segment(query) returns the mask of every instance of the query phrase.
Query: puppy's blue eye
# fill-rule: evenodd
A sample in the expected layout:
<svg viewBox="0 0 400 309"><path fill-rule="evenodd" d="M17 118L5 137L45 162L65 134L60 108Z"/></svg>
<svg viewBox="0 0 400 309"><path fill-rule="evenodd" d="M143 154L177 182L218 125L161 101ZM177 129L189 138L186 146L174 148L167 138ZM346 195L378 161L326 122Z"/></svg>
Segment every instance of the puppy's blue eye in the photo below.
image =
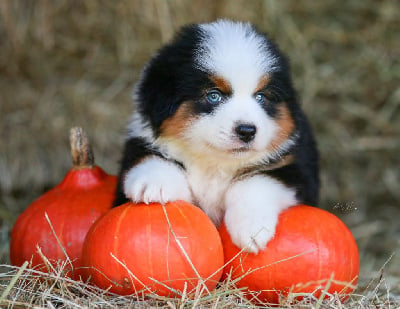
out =
<svg viewBox="0 0 400 309"><path fill-rule="evenodd" d="M214 90L209 91L206 95L207 101L211 104L217 104L221 102L223 97L220 91L214 89Z"/></svg>
<svg viewBox="0 0 400 309"><path fill-rule="evenodd" d="M266 95L263 93L256 93L254 97L256 101L262 104L264 104L267 100Z"/></svg>

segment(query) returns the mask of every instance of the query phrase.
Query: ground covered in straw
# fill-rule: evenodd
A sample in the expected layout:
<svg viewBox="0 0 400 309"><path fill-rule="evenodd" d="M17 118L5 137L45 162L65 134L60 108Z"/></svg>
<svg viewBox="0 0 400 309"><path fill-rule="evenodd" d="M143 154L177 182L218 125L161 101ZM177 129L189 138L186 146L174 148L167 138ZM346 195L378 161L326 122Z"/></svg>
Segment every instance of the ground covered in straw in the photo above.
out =
<svg viewBox="0 0 400 309"><path fill-rule="evenodd" d="M97 163L111 173L116 173L122 147L125 125L131 111L131 91L141 69L152 53L183 24L225 17L253 22L277 41L291 59L295 83L306 111L315 129L321 155L322 192L320 206L340 216L352 230L360 249L361 257L360 286L346 307L377 307L400 306L400 224L400 87L399 2L390 0L340 1L333 0L317 1L178 0L86 1L0 1L0 260L3 265L0 276L1 306L14 302L22 307L29 304L47 307L74 307L85 306L99 307L134 306L133 299L106 295L102 292L61 278L55 272L46 280L38 280L39 274L27 269L20 271L9 266L8 251L9 232L18 215L34 199L61 180L71 165L68 138L69 127L82 125L88 132L94 145ZM214 299L199 299L197 305L207 307L218 306L232 308L248 305L239 291L232 289L227 297L224 284L217 291ZM153 300L135 305L148 306L193 307L192 300ZM342 308L334 299L326 304L313 300L316 307Z"/></svg>
<svg viewBox="0 0 400 309"><path fill-rule="evenodd" d="M215 290L206 293L200 284L192 291L185 291L174 297L165 297L154 294L143 294L141 290L132 295L126 296L117 295L80 281L75 281L65 277L63 270L66 265L61 265L56 269L46 273L33 269L26 263L21 268L8 265L0 265L3 271L0 275L0 282L2 282L2 293L0 297L0 306L4 307L25 308L115 308L229 308L248 308L273 307L274 305L257 300L257 293L251 293L235 286L235 282L229 278L219 284ZM372 308L397 308L399 304L391 295L384 278L369 281L368 286L362 291L360 290L354 293L343 303L337 294L322 293L322 295L317 296L313 294L298 294L292 293L281 298L279 306L283 308Z"/></svg>

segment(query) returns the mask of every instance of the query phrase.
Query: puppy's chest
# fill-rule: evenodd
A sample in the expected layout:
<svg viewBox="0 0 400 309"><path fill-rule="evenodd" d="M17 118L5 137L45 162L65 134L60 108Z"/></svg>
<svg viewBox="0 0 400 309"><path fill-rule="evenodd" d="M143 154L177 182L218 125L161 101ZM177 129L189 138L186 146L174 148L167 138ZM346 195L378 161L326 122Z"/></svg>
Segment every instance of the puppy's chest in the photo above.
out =
<svg viewBox="0 0 400 309"><path fill-rule="evenodd" d="M225 193L231 182L232 176L217 170L203 169L196 167L187 168L187 179L191 189L194 200L193 202L203 209L204 212L217 224L221 221L225 210L224 201Z"/></svg>

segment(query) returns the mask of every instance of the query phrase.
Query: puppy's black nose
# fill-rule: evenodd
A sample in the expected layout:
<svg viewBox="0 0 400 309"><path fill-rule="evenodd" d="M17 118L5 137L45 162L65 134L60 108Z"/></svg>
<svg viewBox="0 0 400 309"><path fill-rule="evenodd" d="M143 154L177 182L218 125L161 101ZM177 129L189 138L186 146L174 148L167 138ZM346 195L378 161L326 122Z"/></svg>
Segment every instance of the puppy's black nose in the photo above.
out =
<svg viewBox="0 0 400 309"><path fill-rule="evenodd" d="M255 125L249 124L240 124L235 127L235 131L240 140L247 143L253 140L255 136L257 130Z"/></svg>

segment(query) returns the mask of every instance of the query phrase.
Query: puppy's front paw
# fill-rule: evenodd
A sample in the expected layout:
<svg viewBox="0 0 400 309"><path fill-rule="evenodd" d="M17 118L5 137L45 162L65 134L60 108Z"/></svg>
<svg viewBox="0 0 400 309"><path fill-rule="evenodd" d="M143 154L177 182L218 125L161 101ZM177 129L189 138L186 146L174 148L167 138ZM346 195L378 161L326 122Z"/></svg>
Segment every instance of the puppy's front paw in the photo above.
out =
<svg viewBox="0 0 400 309"><path fill-rule="evenodd" d="M245 251L253 253L257 253L260 251L264 250L268 242L274 237L277 220L268 220L271 222L261 222L256 219L241 218L240 222L232 218L226 218L225 223L230 234L233 243Z"/></svg>
<svg viewBox="0 0 400 309"><path fill-rule="evenodd" d="M249 252L256 253L261 250L264 250L267 244L274 236L279 214L282 210L292 205L296 204L295 192L273 179L259 175L237 182L227 191L225 199L225 206L226 208L224 220L228 231L234 244Z"/></svg>
<svg viewBox="0 0 400 309"><path fill-rule="evenodd" d="M126 174L124 185L124 191L126 196L135 202L142 202L147 203L154 202L165 203L171 201L180 200L191 201L191 193L185 176L180 168L173 163L157 157L153 157L134 167Z"/></svg>

